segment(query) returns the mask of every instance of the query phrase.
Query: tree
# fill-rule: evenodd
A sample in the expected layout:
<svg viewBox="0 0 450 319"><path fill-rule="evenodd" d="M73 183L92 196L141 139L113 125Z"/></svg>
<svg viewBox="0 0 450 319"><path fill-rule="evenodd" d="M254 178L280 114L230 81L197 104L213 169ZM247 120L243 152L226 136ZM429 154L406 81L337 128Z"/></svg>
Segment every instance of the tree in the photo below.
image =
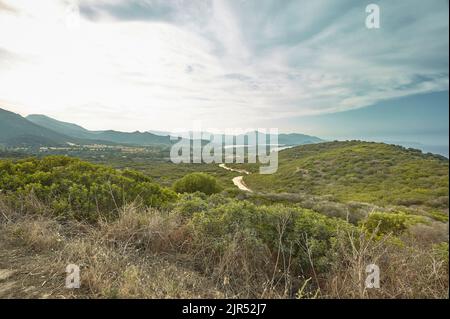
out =
<svg viewBox="0 0 450 319"><path fill-rule="evenodd" d="M220 186L218 185L217 181L214 177L204 173L192 173L185 176L179 180L175 182L173 186L175 191L179 193L190 193L201 192L205 194L209 195L220 192L221 190Z"/></svg>

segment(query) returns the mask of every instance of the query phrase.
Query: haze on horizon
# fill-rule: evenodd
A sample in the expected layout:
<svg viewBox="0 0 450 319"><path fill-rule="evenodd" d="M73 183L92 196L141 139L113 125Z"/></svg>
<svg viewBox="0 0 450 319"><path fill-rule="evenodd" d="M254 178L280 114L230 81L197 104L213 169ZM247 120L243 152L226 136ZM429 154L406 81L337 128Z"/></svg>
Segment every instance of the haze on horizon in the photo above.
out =
<svg viewBox="0 0 450 319"><path fill-rule="evenodd" d="M349 137L391 140L448 145L448 1L377 1L381 9L381 29L365 28L366 6L372 1L290 1L250 0L232 1L210 0L203 1L123 0L0 0L0 107L22 114L44 114L63 121L76 123L92 130L111 129L131 131L190 129L195 121L202 121L204 126L218 128L278 127L281 132L293 131L325 137Z"/></svg>

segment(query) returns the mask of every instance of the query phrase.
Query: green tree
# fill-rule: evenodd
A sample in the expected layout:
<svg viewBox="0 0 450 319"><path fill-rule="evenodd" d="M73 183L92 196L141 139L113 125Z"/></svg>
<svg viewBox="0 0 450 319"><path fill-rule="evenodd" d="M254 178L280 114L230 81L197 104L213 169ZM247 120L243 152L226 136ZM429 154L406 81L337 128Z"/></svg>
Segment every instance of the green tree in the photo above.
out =
<svg viewBox="0 0 450 319"><path fill-rule="evenodd" d="M213 177L207 174L203 173L192 173L185 176L179 180L174 183L174 190L179 193L190 193L201 192L205 194L209 195L220 192L221 190L220 186L218 185L217 180Z"/></svg>

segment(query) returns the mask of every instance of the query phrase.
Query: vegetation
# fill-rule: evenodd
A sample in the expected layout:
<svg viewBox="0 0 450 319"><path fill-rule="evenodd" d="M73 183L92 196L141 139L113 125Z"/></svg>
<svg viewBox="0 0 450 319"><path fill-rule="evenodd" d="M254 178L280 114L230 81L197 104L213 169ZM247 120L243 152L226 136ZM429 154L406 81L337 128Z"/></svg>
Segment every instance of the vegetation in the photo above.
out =
<svg viewBox="0 0 450 319"><path fill-rule="evenodd" d="M421 222L424 223L425 219L420 216L413 216L403 213L394 213L372 212L365 220L363 224L363 229L371 233L374 233L378 235L382 235L391 234L400 235L405 231L411 226L417 224Z"/></svg>
<svg viewBox="0 0 450 319"><path fill-rule="evenodd" d="M148 177L138 172L129 170L118 171L105 166L91 164L72 158L55 156L42 159L26 159L15 162L7 161L0 162L0 188L5 195L19 205L31 194L35 195L37 199L49 205L57 216L73 216L78 219L95 220L101 216L108 216L116 213L118 209L125 204L139 200L145 205L157 207L163 207L171 202L176 198L176 194L169 189L163 188L156 184Z"/></svg>
<svg viewBox="0 0 450 319"><path fill-rule="evenodd" d="M332 195L337 202L348 202L352 201L370 203L380 206L400 206L412 208L419 208L427 212L435 211L448 212L448 182L449 166L448 159L438 155L424 154L417 150L379 143L352 141L347 142L334 142L306 145L285 150L279 153L279 167L277 173L269 175L252 174L244 177L245 184L252 189L261 192L307 194L317 196ZM252 165L246 165L246 169L256 172L258 167Z"/></svg>
<svg viewBox="0 0 450 319"><path fill-rule="evenodd" d="M280 171L272 176L252 174L245 177L251 188L260 189L254 182L260 182L271 191L247 193L232 187L230 180L237 174L212 165L175 165L160 161L150 162L145 160L117 157L111 163L115 168L63 156L0 161L0 267L17 271L0 291L0 297L184 298L448 298L448 205L441 189L448 189L448 179L441 177L448 169L448 162L440 158L390 146L371 143L348 142L319 144L280 152ZM329 153L344 161L351 149L367 161L367 153L374 152L376 161L381 161L381 149L393 159L390 165L372 163L371 167L384 168L385 175L372 174L363 178L368 185L355 181L353 186L347 182L346 172L357 172L361 164L358 156L353 156L344 163L331 164L320 154ZM65 267L71 263L80 264L82 289L71 291L63 288ZM399 195L394 188L381 188L399 186L410 196L430 181L421 203L413 205L399 204L391 193ZM365 289L366 265L376 263L382 272L380 289ZM288 174L295 165L308 165L312 161L318 169L299 167L300 174L316 174L317 182L309 178L298 179L298 173ZM427 174L413 171L410 164L428 168ZM26 283L34 287L18 286L15 282ZM279 178L286 178L286 185L282 187ZM298 151L310 150L309 156ZM330 188L327 182L341 188ZM407 174L417 174L408 179Z"/></svg>
<svg viewBox="0 0 450 319"><path fill-rule="evenodd" d="M213 177L207 174L203 173L192 173L185 176L181 179L174 183L174 190L179 193L190 193L201 192L207 195L209 195L220 192L220 188L217 183L217 180Z"/></svg>
<svg viewBox="0 0 450 319"><path fill-rule="evenodd" d="M120 169L131 169L139 171L150 177L159 184L164 186L171 187L177 181L189 174L199 172L205 173L214 177L217 181L218 186L221 188L235 188L231 179L239 174L221 168L216 164L191 164L187 163L173 164L172 162L165 160L146 159L141 157L139 159L133 158L116 158L118 157L109 160L105 159L97 160L98 163L110 162L113 167Z"/></svg>
<svg viewBox="0 0 450 319"><path fill-rule="evenodd" d="M448 298L448 242L428 244L420 241L422 236L406 231L396 237L390 234L375 236L362 227L354 226L341 219L330 218L306 209L294 209L280 205L258 206L247 201L237 201L219 194L209 196L199 193L181 195L171 210L162 210L135 204L124 205L113 220L90 224L73 220L59 221L52 217L52 209L29 197L25 210L19 211L7 201L0 200L0 247L0 264L18 267L21 273L29 274L31 269L40 276L29 275L26 281L35 287L14 287L8 296L29 296L31 291L39 297L150 298L218 298L394 298ZM71 262L81 266L82 289L72 291L62 288L65 276L62 270ZM365 268L369 263L376 263L382 271L381 289L364 289ZM15 256L8 255L8 251L15 251Z"/></svg>

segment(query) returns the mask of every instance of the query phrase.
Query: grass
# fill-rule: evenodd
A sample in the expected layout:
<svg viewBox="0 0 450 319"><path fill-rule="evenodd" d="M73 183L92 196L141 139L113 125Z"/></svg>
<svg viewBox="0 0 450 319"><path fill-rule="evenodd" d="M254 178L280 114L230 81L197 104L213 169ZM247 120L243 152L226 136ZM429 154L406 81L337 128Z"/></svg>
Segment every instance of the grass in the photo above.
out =
<svg viewBox="0 0 450 319"><path fill-rule="evenodd" d="M2 283L6 288L0 292L1 297L40 298L422 298L448 298L448 242L436 242L448 234L445 225L439 238L424 235L429 229L416 229L397 237L387 235L380 239L355 227L317 215L313 212L303 211L303 217L289 210L265 208L261 210L249 202L240 202L234 210L231 204L217 195L202 199L189 194L183 201L196 200L200 205L189 213L185 211L185 204L168 211L132 205L122 207L117 219L94 224L72 220L68 221L56 221L50 212L36 215L37 209L19 212L1 200L0 229L0 268L14 270L16 274ZM64 290L65 267L72 262L81 267L81 290ZM382 271L381 289L373 290L364 288L365 268L368 263L376 263ZM323 254L320 247L326 243L332 246ZM322 241L328 233L331 241ZM346 226L336 228L332 225Z"/></svg>

